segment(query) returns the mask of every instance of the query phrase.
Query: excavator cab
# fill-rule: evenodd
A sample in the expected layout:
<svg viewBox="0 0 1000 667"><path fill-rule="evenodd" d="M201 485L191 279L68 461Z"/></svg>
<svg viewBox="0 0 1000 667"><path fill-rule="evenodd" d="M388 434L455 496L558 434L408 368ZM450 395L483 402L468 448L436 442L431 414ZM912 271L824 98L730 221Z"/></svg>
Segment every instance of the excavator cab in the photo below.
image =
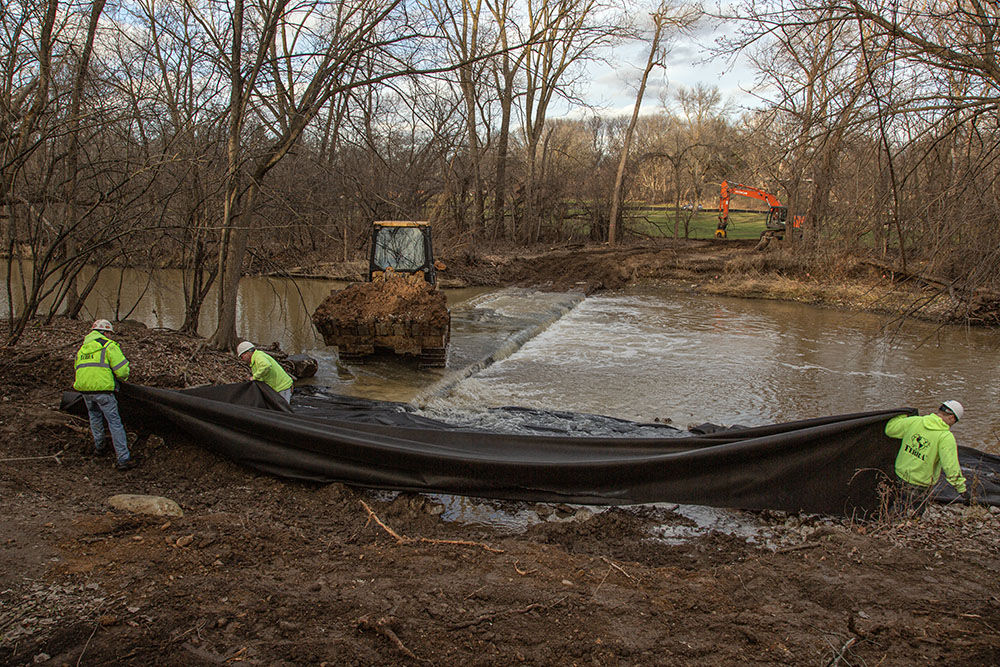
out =
<svg viewBox="0 0 1000 667"><path fill-rule="evenodd" d="M771 234L779 239L783 239L785 234L789 233L793 234L795 238L800 238L802 233L802 225L804 221L804 215L794 215L791 224L791 229L788 228L788 210L786 206L776 206L771 208L765 222L765 230L764 235Z"/></svg>
<svg viewBox="0 0 1000 667"><path fill-rule="evenodd" d="M784 232L786 228L786 223L788 214L788 210L787 206L771 206L765 220L765 229L773 231Z"/></svg>
<svg viewBox="0 0 1000 667"><path fill-rule="evenodd" d="M427 282L431 285L436 284L436 264L434 259L430 223L420 221L377 221L373 222L369 271L368 278L370 282L378 282L394 274L404 274L408 279Z"/></svg>

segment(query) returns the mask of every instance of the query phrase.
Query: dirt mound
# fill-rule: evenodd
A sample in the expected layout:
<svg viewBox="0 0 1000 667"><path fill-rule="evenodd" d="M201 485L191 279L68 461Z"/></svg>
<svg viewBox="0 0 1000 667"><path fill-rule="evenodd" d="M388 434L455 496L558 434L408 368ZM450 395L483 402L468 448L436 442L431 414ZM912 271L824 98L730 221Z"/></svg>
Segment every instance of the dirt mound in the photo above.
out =
<svg viewBox="0 0 1000 667"><path fill-rule="evenodd" d="M411 321L434 327L446 326L450 322L445 294L424 281L414 282L402 279L394 279L375 283L355 283L342 290L335 290L319 305L312 318L322 332L322 326L342 327L354 324L369 324L381 321Z"/></svg>
<svg viewBox="0 0 1000 667"><path fill-rule="evenodd" d="M730 259L753 250L749 244L741 241L689 240L662 239L611 248L606 245L592 245L580 244L496 253L466 253L445 259L449 269L439 277L443 286L490 285L509 284L561 291L577 290L589 293L606 289L617 289L631 284L664 280L681 280L701 279L722 272Z"/></svg>
<svg viewBox="0 0 1000 667"><path fill-rule="evenodd" d="M205 384L220 384L249 379L249 370L235 356L208 349L204 340L168 330L150 329L140 323L126 321L115 324L115 332L110 335L121 347L130 364L130 381L149 386L175 388ZM70 389L74 379L73 361L77 350L90 329L90 323L57 317L50 325L43 325L40 320L29 325L16 346L0 348L0 396L17 396L41 390Z"/></svg>

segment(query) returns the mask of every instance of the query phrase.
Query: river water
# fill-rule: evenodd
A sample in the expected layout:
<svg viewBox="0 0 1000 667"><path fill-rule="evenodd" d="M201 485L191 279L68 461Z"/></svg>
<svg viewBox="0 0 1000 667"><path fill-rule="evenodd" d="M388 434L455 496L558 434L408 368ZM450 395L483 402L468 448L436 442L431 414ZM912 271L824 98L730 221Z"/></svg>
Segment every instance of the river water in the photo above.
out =
<svg viewBox="0 0 1000 667"><path fill-rule="evenodd" d="M886 317L816 308L804 304L707 296L664 289L631 289L589 297L514 354L458 384L448 395L428 404L438 410L470 410L499 405L522 405L603 414L637 421L670 420L679 427L703 423L755 425L886 408L913 407L926 412L947 398L959 399L966 408L966 418L953 429L960 443L1000 452L1000 416L997 412L1000 383L1000 350L997 331L907 321L901 329L886 334Z"/></svg>
<svg viewBox="0 0 1000 667"><path fill-rule="evenodd" d="M311 325L310 314L331 289L344 286L333 281L248 278L241 283L237 325L241 335L262 345L277 340L285 351L310 353L321 361L320 374L307 382L329 386L338 393L415 402L430 416L467 420L488 408L508 405L593 413L639 421L668 420L680 427L706 422L753 425L893 407L934 408L943 398L958 398L966 407L966 418L954 429L958 442L1000 453L1000 421L996 409L1000 388L1000 343L996 331L911 322L887 335L887 317L822 309L802 304L699 295L685 290L636 288L593 296L556 298L525 290L446 290L454 321L448 371L424 370L386 358L361 367L340 367ZM114 319L127 316L153 326L175 328L183 321L183 300L178 271L143 272L128 270L104 275L95 294L88 301L88 315ZM215 296L209 295L200 329L207 336L214 327ZM495 364L475 363L503 342L507 349ZM0 317L10 312L4 295ZM454 369L475 369L468 378Z"/></svg>

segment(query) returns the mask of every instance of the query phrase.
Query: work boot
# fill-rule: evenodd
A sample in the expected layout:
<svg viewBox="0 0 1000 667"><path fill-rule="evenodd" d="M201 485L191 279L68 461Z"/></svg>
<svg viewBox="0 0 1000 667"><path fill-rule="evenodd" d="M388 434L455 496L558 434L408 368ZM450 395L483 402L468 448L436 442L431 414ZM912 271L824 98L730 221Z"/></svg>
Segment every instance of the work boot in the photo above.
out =
<svg viewBox="0 0 1000 667"><path fill-rule="evenodd" d="M109 449L108 447L95 447L86 449L83 455L86 458L98 458L102 457L108 453Z"/></svg>
<svg viewBox="0 0 1000 667"><path fill-rule="evenodd" d="M118 461L115 465L116 469L123 471L132 469L136 467L137 463L134 458L130 458L124 461Z"/></svg>

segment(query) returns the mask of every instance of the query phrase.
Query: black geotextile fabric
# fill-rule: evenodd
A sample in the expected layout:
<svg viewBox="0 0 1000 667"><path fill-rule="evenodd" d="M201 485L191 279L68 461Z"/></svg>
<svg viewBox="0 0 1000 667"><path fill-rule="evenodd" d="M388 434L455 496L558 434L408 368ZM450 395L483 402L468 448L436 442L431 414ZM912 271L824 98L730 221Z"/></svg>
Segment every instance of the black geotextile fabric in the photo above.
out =
<svg viewBox="0 0 1000 667"><path fill-rule="evenodd" d="M201 445L261 471L292 478L402 490L429 491L505 499L603 504L639 503L660 501L732 507L835 513L875 508L877 479L891 467L896 445L882 433L885 421L901 410L834 417L684 438L573 437L554 435L516 435L443 428L431 420L396 410L383 411L379 419L371 419L373 408L351 400L294 413L267 387L255 382L175 391L125 384L118 396L124 420L133 427L163 432L179 428Z"/></svg>
<svg viewBox="0 0 1000 667"><path fill-rule="evenodd" d="M500 433L462 428L410 413L400 404L329 395L300 401L293 412L266 384L250 382L174 391L124 383L118 397L123 418L131 428L167 434L178 429L205 447L258 470L283 477L321 482L338 482L385 489L438 492L503 499L601 504L668 502L739 508L851 514L878 508L877 482L890 478L899 441L884 436L884 423L893 416L914 411L902 409L826 417L760 427L718 430L708 434L680 437L673 427L662 426L667 437L590 437ZM962 460L980 467L977 494L980 500L1000 505L1000 488L996 484L1000 458L962 447ZM78 394L66 392L62 408L79 412L83 407Z"/></svg>

